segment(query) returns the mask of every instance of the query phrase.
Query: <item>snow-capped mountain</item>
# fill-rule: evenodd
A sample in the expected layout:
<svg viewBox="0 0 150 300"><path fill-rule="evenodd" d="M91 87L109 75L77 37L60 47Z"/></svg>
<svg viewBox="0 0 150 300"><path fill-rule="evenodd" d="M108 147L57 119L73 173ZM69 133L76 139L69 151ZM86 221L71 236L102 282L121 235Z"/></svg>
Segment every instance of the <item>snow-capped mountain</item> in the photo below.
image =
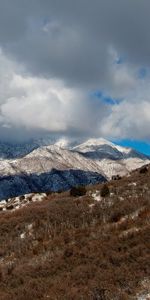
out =
<svg viewBox="0 0 150 300"><path fill-rule="evenodd" d="M73 148L74 150L85 154L86 157L97 158L103 159L101 158L105 157L103 158L109 158L114 160L117 159L121 159L134 157L143 159L147 158L149 158L144 155L131 148L125 147L120 146L113 143L104 139L100 138L101 139L90 139L87 141L81 144L76 146Z"/></svg>
<svg viewBox="0 0 150 300"><path fill-rule="evenodd" d="M44 146L38 147L25 156L14 159L1 159L0 164L0 199L5 199L11 197L34 192L43 192L51 190L53 191L64 190L68 189L72 186L84 184L84 185L91 184L111 179L112 175L118 174L122 176L130 172L130 171L150 162L149 158L132 149L121 147L103 139L91 139L81 144L74 146L67 141L63 141L63 140L55 142L54 145Z"/></svg>
<svg viewBox="0 0 150 300"><path fill-rule="evenodd" d="M23 157L31 152L36 149L43 146L55 145L57 146L65 149L69 149L78 144L76 140L74 139L69 139L65 137L64 138L60 138L52 137L48 135L49 136L45 136L42 138L31 139L31 140L24 142L16 143L0 142L0 160L5 159L10 159L19 158Z"/></svg>
<svg viewBox="0 0 150 300"><path fill-rule="evenodd" d="M144 154L140 153L135 150L131 148L125 147L120 146L113 143L104 139L100 138L101 139L91 139L79 145L75 146L72 150L76 151L85 157L94 160L96 163L103 171L107 179L111 179L112 176L118 174L122 176L133 170L142 166L149 163L150 162L150 158Z"/></svg>
<svg viewBox="0 0 150 300"><path fill-rule="evenodd" d="M0 163L0 176L15 175L24 173L29 174L34 174L32 173L39 174L53 170L51 169L64 170L73 169L80 170L96 172L102 173L101 169L94 160L86 158L79 153L74 151L63 149L55 145L40 147L22 158L17 159L13 160L2 160Z"/></svg>
<svg viewBox="0 0 150 300"><path fill-rule="evenodd" d="M22 158L17 159L13 160L2 160L0 163L0 199L3 199L28 193L35 192L53 191L64 190L68 189L72 186L83 184L86 185L92 183L96 183L106 181L106 179L100 167L96 163L95 161L85 158L77 152L66 150L54 145L55 146L41 147L33 151L29 154Z"/></svg>

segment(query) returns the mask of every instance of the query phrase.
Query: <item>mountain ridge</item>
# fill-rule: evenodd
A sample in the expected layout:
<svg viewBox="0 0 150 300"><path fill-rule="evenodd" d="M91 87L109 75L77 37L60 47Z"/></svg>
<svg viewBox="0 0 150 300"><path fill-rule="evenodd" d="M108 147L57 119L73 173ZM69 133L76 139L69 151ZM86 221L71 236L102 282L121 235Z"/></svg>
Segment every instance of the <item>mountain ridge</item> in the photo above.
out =
<svg viewBox="0 0 150 300"><path fill-rule="evenodd" d="M80 148L80 146L85 147L85 145L93 146L96 150L96 146L102 146L106 145L111 147L123 153L128 153L131 151L144 157L150 158L148 155L141 153L134 149L130 147L125 147L118 145L103 138L93 138L85 140L85 141L81 139L62 138L52 138L48 136L48 137L36 139L33 139L26 142L14 143L4 142L0 142L0 160L5 159L12 159L24 157L24 156L41 147L53 145L58 146L59 148L78 151L78 148Z"/></svg>
<svg viewBox="0 0 150 300"><path fill-rule="evenodd" d="M45 186L45 182L49 182L46 186L46 190L58 190L64 190L68 189L72 186L93 183L100 181L109 180L115 175L123 176L129 173L130 171L149 163L150 161L147 157L142 154L140 154L130 148L118 147L117 145L103 139L92 139L75 146L66 145L58 144L57 142L52 145L38 147L26 155L25 156L13 159L0 159L0 200L10 196L18 196L21 194L21 188L23 185L23 193L30 193L34 192L33 186L36 180L41 183L38 186L39 190L44 191L42 187ZM80 180L76 179L75 172L80 172ZM89 174L89 178L87 178L87 174ZM57 175L59 171L60 176ZM28 185L32 187L30 189ZM9 195L8 191L10 191L10 195ZM64 176L63 174L68 174Z"/></svg>

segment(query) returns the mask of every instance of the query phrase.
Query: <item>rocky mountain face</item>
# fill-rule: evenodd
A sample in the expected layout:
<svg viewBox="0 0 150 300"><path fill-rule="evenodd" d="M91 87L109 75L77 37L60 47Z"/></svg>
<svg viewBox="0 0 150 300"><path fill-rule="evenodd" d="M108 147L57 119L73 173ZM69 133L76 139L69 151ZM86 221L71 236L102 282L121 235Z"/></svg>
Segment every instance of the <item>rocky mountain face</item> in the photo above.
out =
<svg viewBox="0 0 150 300"><path fill-rule="evenodd" d="M31 147L25 147L24 151L31 152L21 157L24 153L19 150L17 159L3 159L1 154L0 167L0 200L8 198L38 191L41 192L67 190L72 186L93 184L110 180L112 176L118 174L122 176L129 173L130 171L150 162L149 158L131 149L118 146L108 141L101 139L93 139L79 145L73 146L67 143L58 142L53 145L37 147L38 143L31 146L37 148L31 151Z"/></svg>

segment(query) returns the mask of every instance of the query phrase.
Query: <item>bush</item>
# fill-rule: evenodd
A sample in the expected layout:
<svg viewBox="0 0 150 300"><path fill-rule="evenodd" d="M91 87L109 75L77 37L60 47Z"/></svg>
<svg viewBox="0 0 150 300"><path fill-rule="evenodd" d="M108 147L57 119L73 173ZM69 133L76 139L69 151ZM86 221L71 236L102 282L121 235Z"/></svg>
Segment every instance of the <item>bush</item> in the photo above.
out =
<svg viewBox="0 0 150 300"><path fill-rule="evenodd" d="M46 194L48 196L52 195L52 191L47 191Z"/></svg>
<svg viewBox="0 0 150 300"><path fill-rule="evenodd" d="M109 188L105 183L102 188L100 193L101 197L105 197L109 196L110 193Z"/></svg>
<svg viewBox="0 0 150 300"><path fill-rule="evenodd" d="M64 190L60 189L56 192L59 194L63 193L63 191Z"/></svg>
<svg viewBox="0 0 150 300"><path fill-rule="evenodd" d="M118 175L113 175L112 178L112 180L120 180L121 178L121 176L117 174Z"/></svg>
<svg viewBox="0 0 150 300"><path fill-rule="evenodd" d="M112 214L110 220L112 222L116 223L120 220L123 215L119 212L116 212Z"/></svg>
<svg viewBox="0 0 150 300"><path fill-rule="evenodd" d="M84 186L81 186L77 187L72 187L70 191L70 196L76 197L80 196L84 196L86 193L86 188Z"/></svg>
<svg viewBox="0 0 150 300"><path fill-rule="evenodd" d="M140 170L140 172L139 170L140 174L144 174L148 172L148 170L147 166L143 166Z"/></svg>
<svg viewBox="0 0 150 300"><path fill-rule="evenodd" d="M19 198L20 201L24 200L25 198L24 194L23 196L22 194Z"/></svg>

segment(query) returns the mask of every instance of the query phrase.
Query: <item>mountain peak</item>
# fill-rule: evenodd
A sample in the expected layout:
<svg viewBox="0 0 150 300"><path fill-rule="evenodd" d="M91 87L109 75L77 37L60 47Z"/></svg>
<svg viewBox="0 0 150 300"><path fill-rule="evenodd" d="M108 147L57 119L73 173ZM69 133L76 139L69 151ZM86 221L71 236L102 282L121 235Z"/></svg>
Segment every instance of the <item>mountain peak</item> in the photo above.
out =
<svg viewBox="0 0 150 300"><path fill-rule="evenodd" d="M113 143L103 138L91 138L81 144L74 147L74 151L75 150L82 152L86 152L91 151L91 152L99 149L108 150L108 148L111 148L116 150L122 153L128 153L132 150L129 148L127 148L116 145Z"/></svg>

